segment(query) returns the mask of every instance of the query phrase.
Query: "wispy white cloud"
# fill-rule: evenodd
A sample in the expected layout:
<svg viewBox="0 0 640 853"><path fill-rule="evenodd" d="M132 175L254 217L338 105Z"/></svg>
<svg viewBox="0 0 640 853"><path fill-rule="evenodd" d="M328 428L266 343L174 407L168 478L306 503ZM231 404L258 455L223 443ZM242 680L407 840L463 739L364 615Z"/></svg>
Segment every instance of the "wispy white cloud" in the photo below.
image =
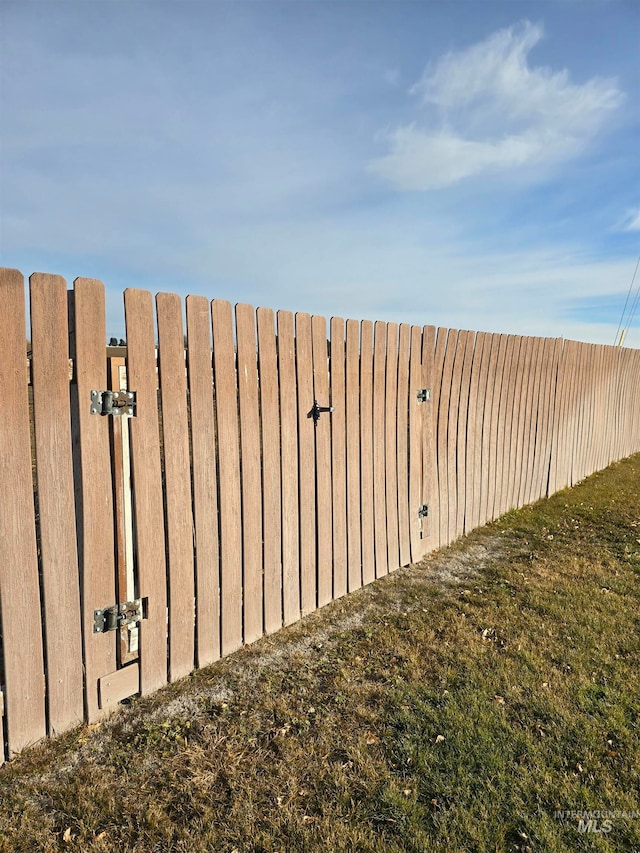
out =
<svg viewBox="0 0 640 853"><path fill-rule="evenodd" d="M527 60L530 52L543 36L543 28L525 21L521 25L496 32L486 40L460 52L450 52L427 67L422 77L409 92L419 99L424 118L399 127L388 134L391 152L373 161L369 168L402 190L430 190L450 185L472 176L526 168L535 173L581 153L625 98L615 81L595 77L583 84L571 84L567 70L556 72L544 67L530 67Z"/></svg>
<svg viewBox="0 0 640 853"><path fill-rule="evenodd" d="M621 223L620 222L615 230L627 232L635 232L640 231L640 206L634 209L628 210Z"/></svg>

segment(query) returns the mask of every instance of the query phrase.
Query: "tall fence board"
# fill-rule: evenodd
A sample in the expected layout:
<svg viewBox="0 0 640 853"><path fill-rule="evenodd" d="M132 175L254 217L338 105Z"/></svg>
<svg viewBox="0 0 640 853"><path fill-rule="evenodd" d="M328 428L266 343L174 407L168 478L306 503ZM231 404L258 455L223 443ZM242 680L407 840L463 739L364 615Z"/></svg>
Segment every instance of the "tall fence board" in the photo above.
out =
<svg viewBox="0 0 640 853"><path fill-rule="evenodd" d="M187 386L183 322L180 298L176 294L159 293L156 298L158 337L159 373L162 409L162 427L164 454L165 503L169 610L169 678L172 682L190 673L195 665L195 586L193 544L193 513L191 495L191 474L188 425Z"/></svg>
<svg viewBox="0 0 640 853"><path fill-rule="evenodd" d="M186 300L187 336L187 349L192 455L196 613L196 648L197 666L202 667L220 658L220 612L219 527L217 486L216 443L213 391L211 321L208 299L189 295Z"/></svg>
<svg viewBox="0 0 640 853"><path fill-rule="evenodd" d="M129 389L136 393L136 417L131 419L132 468L138 580L140 597L145 599L146 615L140 626L140 689L144 695L164 685L167 679L167 584L164 517L159 425L153 301L150 293L136 289L126 289L124 298L127 339L127 368Z"/></svg>
<svg viewBox="0 0 640 853"><path fill-rule="evenodd" d="M50 734L58 733L83 720L83 665L73 472L69 374L68 305L66 281L60 277L34 273L30 279L30 308L32 351L32 380L35 436L35 460L38 473L37 482L45 644L48 724ZM58 630L59 613L66 614L64 632ZM57 405L48 405L53 398Z"/></svg>
<svg viewBox="0 0 640 853"><path fill-rule="evenodd" d="M127 343L117 358L106 357L104 285L79 278L70 294L62 278L38 273L30 278L31 349L27 356L23 277L18 271L0 269L0 292L7 322L0 344L0 473L11 486L11 500L0 504L0 604L2 623L0 654L0 735L7 740L0 761L41 737L99 717L128 695L152 691L404 565L502 513L576 483L588 474L640 449L640 352L567 341L332 318L266 309L191 296L186 299L186 338L181 300L175 294L157 294L155 315L152 294L129 289L124 296ZM99 414L91 392L125 387L136 396L133 417ZM113 630L96 630L95 610L120 606L133 595L143 603L131 633L111 614Z"/></svg>
<svg viewBox="0 0 640 853"><path fill-rule="evenodd" d="M244 643L254 642L263 632L263 559L261 459L257 360L256 322L254 309L250 305L240 304L236 306L237 365L240 431L241 494L242 516L243 601Z"/></svg>
<svg viewBox="0 0 640 853"><path fill-rule="evenodd" d="M258 353L261 424L262 488L262 509L264 608L264 633L272 633L283 625L282 546L280 447L280 431L277 352L274 311L260 307L257 312Z"/></svg>

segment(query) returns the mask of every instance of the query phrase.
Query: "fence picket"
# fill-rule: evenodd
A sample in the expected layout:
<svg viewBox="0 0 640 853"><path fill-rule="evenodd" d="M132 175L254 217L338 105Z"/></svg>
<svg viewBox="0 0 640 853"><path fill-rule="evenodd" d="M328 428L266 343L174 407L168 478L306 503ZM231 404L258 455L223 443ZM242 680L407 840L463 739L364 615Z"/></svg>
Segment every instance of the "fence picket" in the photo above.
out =
<svg viewBox="0 0 640 853"><path fill-rule="evenodd" d="M261 458L258 389L256 322L254 308L249 305L239 303L236 307L237 368L239 400L242 524L243 592L244 643L251 643L263 634L263 556Z"/></svg>
<svg viewBox="0 0 640 853"><path fill-rule="evenodd" d="M280 410L281 470L282 498L281 510L282 516L282 575L283 597L283 622L287 626L300 618L301 607L299 531L298 460L298 448L296 376L296 360L293 314L280 310L277 314L277 344Z"/></svg>
<svg viewBox="0 0 640 853"><path fill-rule="evenodd" d="M441 426L440 422L441 410L441 393L443 385L443 377L445 354L447 342L447 329L437 328L436 335L434 361L434 384L432 388L433 434L435 463L434 480L434 488L431 503L432 509L430 526L434 548L440 547L441 503L441 488L443 473L441 464L440 447Z"/></svg>
<svg viewBox="0 0 640 853"><path fill-rule="evenodd" d="M274 311L260 307L257 312L257 324L261 426L263 538L264 628L266 633L272 633L282 626L282 542L280 444L280 429L277 354Z"/></svg>
<svg viewBox="0 0 640 853"><path fill-rule="evenodd" d="M333 598L332 510L331 445L331 413L322 413L314 427L316 462L316 516L317 606L322 607ZM319 316L313 316L311 322L312 334L313 384L313 397L321 407L329 407L328 346L326 318Z"/></svg>
<svg viewBox="0 0 640 853"><path fill-rule="evenodd" d="M127 339L127 374L129 389L136 393L136 416L131 419L130 430L132 457L133 493L140 597L147 599L147 618L140 623L140 686L142 694L148 694L167 683L167 608L165 530L162 485L154 325L152 296L149 292L136 289L126 289L124 298ZM104 334L98 346L103 347Z"/></svg>
<svg viewBox="0 0 640 853"><path fill-rule="evenodd" d="M421 504L428 506L428 515L422 520L423 546L423 552L431 551L436 547L433 534L433 510L432 503L436 482L434 417L433 402L435 340L436 331L434 326L424 326L422 333L421 380L422 388L429 393L429 398L421 406L422 432L422 491Z"/></svg>
<svg viewBox="0 0 640 853"><path fill-rule="evenodd" d="M360 450L361 478L362 572L363 586L375 580L374 527L373 445L373 325L371 321L362 321L361 328L360 383Z"/></svg>
<svg viewBox="0 0 640 853"><path fill-rule="evenodd" d="M461 378L460 395L458 411L457 452L457 483L456 487L457 501L455 528L455 539L463 534L465 529L465 513L467 502L466 488L467 482L467 465L472 463L467 458L467 449L475 424L474 419L469 420L470 412L471 372L475 348L475 332L466 332L466 345Z"/></svg>
<svg viewBox="0 0 640 853"><path fill-rule="evenodd" d="M362 587L362 541L360 489L360 356L359 325L357 321L349 319L346 323L346 373L345 377L346 451L347 504L347 526L348 570L347 574L348 592Z"/></svg>
<svg viewBox="0 0 640 853"><path fill-rule="evenodd" d="M453 364L449 405L448 427L447 438L447 490L448 494L447 505L448 509L446 543L448 544L456 538L457 508L461 496L458 490L458 434L462 376L468 342L468 331L459 331Z"/></svg>
<svg viewBox="0 0 640 853"><path fill-rule="evenodd" d="M387 347L385 405L385 483L387 558L388 572L394 571L401 565L399 553L398 485L397 431L398 405L404 405L404 400L398 400L398 368L399 364L398 343L398 325L390 322L387 326Z"/></svg>
<svg viewBox="0 0 640 853"><path fill-rule="evenodd" d="M407 566L411 560L411 549L409 512L410 508L409 503L409 365L411 328L409 324L400 324L399 329L398 352L397 407L397 423L396 427L397 439L397 495L399 538L399 558L401 566Z"/></svg>
<svg viewBox="0 0 640 853"><path fill-rule="evenodd" d="M219 528L216 461L217 454L213 399L211 323L208 299L189 295L186 300L188 370L192 449L194 533L196 594L196 644L197 666L202 667L220 658L220 625Z"/></svg>
<svg viewBox="0 0 640 853"><path fill-rule="evenodd" d="M333 597L337 599L347 593L348 586L347 575L348 569L346 499L346 468L345 373L345 324L342 318L332 317L330 323L330 404L334 409L331 419L332 510L333 524Z"/></svg>
<svg viewBox="0 0 640 853"><path fill-rule="evenodd" d="M7 732L10 757L45 735L44 669L33 492L28 396L25 372L26 350L26 331L23 276L16 270L1 268L0 273L0 290L5 328L0 338L0 392L3 403L0 418L0 475L3 484L10 484L11 500L0 500L0 542L3 548L0 563L0 611L2 624L4 701L7 718ZM0 751L0 764L4 753L3 747Z"/></svg>
<svg viewBox="0 0 640 853"><path fill-rule="evenodd" d="M46 660L47 714L50 734L59 733L83 720L83 668L72 451L68 347L67 290L65 280L59 276L35 274L30 277L30 294L32 350L32 374L36 464L38 473L38 498ZM60 613L66 614L65 631L59 632L58 617Z"/></svg>
<svg viewBox="0 0 640 853"><path fill-rule="evenodd" d="M386 522L385 478L385 386L386 364L386 342L387 324L381 321L376 321L374 328L373 385L373 486L375 576L378 578L388 573Z"/></svg>
<svg viewBox="0 0 640 853"><path fill-rule="evenodd" d="M412 325L410 338L409 387L409 515L411 558L414 563L420 560L424 554L425 546L422 536L422 523L420 513L422 490L422 410L418 398L418 393L421 389L422 371L422 327Z"/></svg>
<svg viewBox="0 0 640 853"><path fill-rule="evenodd" d="M240 647L243 641L242 559L242 534L238 413L238 396L236 378L236 360L232 308L228 301L215 299L211 304L216 417L218 432L220 542L221 654L225 655Z"/></svg>
<svg viewBox="0 0 640 853"><path fill-rule="evenodd" d="M159 373L162 408L162 423L164 458L166 530L169 613L169 680L174 681L190 673L195 664L195 586L193 544L194 527L191 491L191 474L188 420L184 331L180 298L175 294L159 293L156 297L158 335Z"/></svg>
<svg viewBox="0 0 640 853"><path fill-rule="evenodd" d="M312 342L311 317L302 311L295 315L296 327L296 374L298 398L299 497L300 517L300 556L301 610L304 616L317 608L316 543L316 472L314 422L310 415L314 400L313 383Z"/></svg>

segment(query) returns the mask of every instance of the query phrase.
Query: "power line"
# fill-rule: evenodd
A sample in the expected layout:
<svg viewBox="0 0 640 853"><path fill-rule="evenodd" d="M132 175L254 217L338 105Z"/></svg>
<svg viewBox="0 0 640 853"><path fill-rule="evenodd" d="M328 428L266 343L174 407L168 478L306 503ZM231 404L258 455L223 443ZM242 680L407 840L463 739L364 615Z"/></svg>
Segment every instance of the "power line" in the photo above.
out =
<svg viewBox="0 0 640 853"><path fill-rule="evenodd" d="M618 336L622 327L629 300L633 290L633 287L640 263L640 255L639 255L624 306L614 341L614 345L618 344L619 345L630 327L630 324L638 304L640 297L640 284L639 282L638 292L636 295L632 304L632 308L627 326L626 325L620 340Z"/></svg>

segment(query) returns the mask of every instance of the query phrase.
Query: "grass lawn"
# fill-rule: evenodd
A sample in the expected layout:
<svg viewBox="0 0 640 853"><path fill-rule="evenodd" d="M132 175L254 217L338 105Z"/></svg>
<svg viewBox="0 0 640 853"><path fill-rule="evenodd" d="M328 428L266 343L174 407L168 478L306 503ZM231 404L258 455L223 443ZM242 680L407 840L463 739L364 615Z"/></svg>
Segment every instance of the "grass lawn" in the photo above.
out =
<svg viewBox="0 0 640 853"><path fill-rule="evenodd" d="M0 771L0 851L238 851L542 851L640 851L640 456L635 456L550 499L509 514L417 565L400 571L150 697L135 700L100 725L80 729L28 750Z"/></svg>

